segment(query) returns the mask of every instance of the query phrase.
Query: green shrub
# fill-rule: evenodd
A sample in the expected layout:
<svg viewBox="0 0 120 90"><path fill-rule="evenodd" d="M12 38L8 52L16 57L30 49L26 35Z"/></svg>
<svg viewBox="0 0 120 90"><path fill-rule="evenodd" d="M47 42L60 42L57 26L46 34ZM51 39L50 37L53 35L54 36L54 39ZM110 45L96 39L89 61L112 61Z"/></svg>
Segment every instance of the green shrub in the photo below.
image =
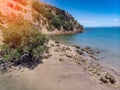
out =
<svg viewBox="0 0 120 90"><path fill-rule="evenodd" d="M3 38L4 38L3 42L4 44L2 45L1 52L3 56L3 59L6 60L18 60L19 57L25 52L29 51L32 55L36 57L40 55L39 54L46 50L46 46L45 45L48 41L48 40L45 35L41 34L35 27L35 26L27 21L24 20L23 23L18 25L19 24L9 24L7 28L3 30L2 29L3 34Z"/></svg>
<svg viewBox="0 0 120 90"><path fill-rule="evenodd" d="M35 21L39 21L41 19L40 16L41 15L46 18L47 22L48 20L49 28L48 27L49 31L53 31L53 28L58 28L56 29L60 30L62 26L64 30L68 31L69 30L73 30L73 26L71 22L70 23L71 16L68 16L65 12L64 10L60 10L60 9L53 7L48 6L50 5L45 5L44 3L34 2L32 4L32 8L36 10L38 13L38 15L33 13L34 22ZM47 24L44 20L43 25ZM52 9L54 12L55 13L52 13ZM72 19L74 19L73 17Z"/></svg>
<svg viewBox="0 0 120 90"><path fill-rule="evenodd" d="M34 9L40 14L44 17L48 19L49 20L53 18L54 16L51 12L51 8L50 10L49 6L45 5L42 3L37 2L33 2L32 5L33 10Z"/></svg>
<svg viewBox="0 0 120 90"><path fill-rule="evenodd" d="M2 50L3 56L2 60L6 61L11 60L11 61L14 60L14 61L18 60L18 59L20 56L20 54L17 49L13 49L8 46L10 45L4 45L3 47L2 45Z"/></svg>
<svg viewBox="0 0 120 90"><path fill-rule="evenodd" d="M46 12L45 15L48 20L53 19L55 17L52 13L48 12Z"/></svg>
<svg viewBox="0 0 120 90"><path fill-rule="evenodd" d="M33 49L32 51L33 55L35 58L36 59L38 59L39 58L41 53L45 51L47 48L47 47L42 45L40 46L39 44L39 46Z"/></svg>
<svg viewBox="0 0 120 90"><path fill-rule="evenodd" d="M73 30L73 27L71 23L67 21L65 21L63 25L63 28L66 30Z"/></svg>
<svg viewBox="0 0 120 90"><path fill-rule="evenodd" d="M70 20L69 22L68 19L63 15L57 15L57 16L50 20L50 25L53 25L55 28L60 29L61 29L61 27L62 25L64 29L67 30L73 30L73 27L71 23L70 24Z"/></svg>
<svg viewBox="0 0 120 90"><path fill-rule="evenodd" d="M54 26L55 28L60 29L61 29L62 21L58 16L54 17L50 22L50 24Z"/></svg>

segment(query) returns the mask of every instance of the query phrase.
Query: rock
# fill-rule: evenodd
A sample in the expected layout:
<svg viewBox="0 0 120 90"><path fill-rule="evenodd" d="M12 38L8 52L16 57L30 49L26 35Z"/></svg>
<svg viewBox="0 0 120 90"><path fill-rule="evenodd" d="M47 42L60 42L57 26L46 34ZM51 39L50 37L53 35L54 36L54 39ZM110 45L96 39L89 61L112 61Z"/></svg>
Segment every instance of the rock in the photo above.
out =
<svg viewBox="0 0 120 90"><path fill-rule="evenodd" d="M65 59L60 58L59 61L63 61Z"/></svg>
<svg viewBox="0 0 120 90"><path fill-rule="evenodd" d="M75 45L72 46L78 49L80 49L82 47Z"/></svg>
<svg viewBox="0 0 120 90"><path fill-rule="evenodd" d="M114 77L109 73L108 74L107 72L105 76L100 78L101 81L105 83L109 83L114 84L116 81Z"/></svg>
<svg viewBox="0 0 120 90"><path fill-rule="evenodd" d="M0 60L0 65L4 63L3 60Z"/></svg>
<svg viewBox="0 0 120 90"><path fill-rule="evenodd" d="M109 73L108 72L105 76L105 78L109 80L111 84L114 84L116 81L114 77Z"/></svg>
<svg viewBox="0 0 120 90"><path fill-rule="evenodd" d="M85 59L80 60L83 62L87 62L87 60Z"/></svg>
<svg viewBox="0 0 120 90"><path fill-rule="evenodd" d="M97 74L99 77L101 75L98 71Z"/></svg>
<svg viewBox="0 0 120 90"><path fill-rule="evenodd" d="M49 54L47 55L43 55L42 58L47 59L49 59L52 55L53 54Z"/></svg>
<svg viewBox="0 0 120 90"><path fill-rule="evenodd" d="M95 60L100 60L98 58L92 55L88 55Z"/></svg>
<svg viewBox="0 0 120 90"><path fill-rule="evenodd" d="M65 54L68 58L72 58L72 55Z"/></svg>
<svg viewBox="0 0 120 90"><path fill-rule="evenodd" d="M87 47L80 49L83 51L84 51L89 54L94 54L94 52L91 48L87 46Z"/></svg>
<svg viewBox="0 0 120 90"><path fill-rule="evenodd" d="M87 73L92 76L93 74L90 72Z"/></svg>
<svg viewBox="0 0 120 90"><path fill-rule="evenodd" d="M108 79L106 79L106 78L102 76L101 78L100 76L100 80L104 83L109 83Z"/></svg>
<svg viewBox="0 0 120 90"><path fill-rule="evenodd" d="M64 47L61 48L63 49L61 50L66 51L66 48Z"/></svg>
<svg viewBox="0 0 120 90"><path fill-rule="evenodd" d="M88 66L88 71L92 72L94 70L92 68Z"/></svg>
<svg viewBox="0 0 120 90"><path fill-rule="evenodd" d="M81 65L81 63L79 62L76 64Z"/></svg>
<svg viewBox="0 0 120 90"><path fill-rule="evenodd" d="M18 60L20 64L29 64L27 63L32 62L32 56L30 52L26 52L18 59L20 60Z"/></svg>
<svg viewBox="0 0 120 90"><path fill-rule="evenodd" d="M66 50L70 50L70 51L72 50L68 47L66 47Z"/></svg>
<svg viewBox="0 0 120 90"><path fill-rule="evenodd" d="M87 49L89 50L87 50L86 48L85 52L89 54L94 54L94 51L92 50Z"/></svg>
<svg viewBox="0 0 120 90"><path fill-rule="evenodd" d="M81 50L84 51L86 50L82 48Z"/></svg>
<svg viewBox="0 0 120 90"><path fill-rule="evenodd" d="M50 46L54 47L55 45L54 44L50 44Z"/></svg>
<svg viewBox="0 0 120 90"><path fill-rule="evenodd" d="M50 53L48 49L46 52L48 55Z"/></svg>
<svg viewBox="0 0 120 90"><path fill-rule="evenodd" d="M56 44L59 44L61 42L59 41L55 41Z"/></svg>
<svg viewBox="0 0 120 90"><path fill-rule="evenodd" d="M96 53L100 53L100 51L96 51Z"/></svg>
<svg viewBox="0 0 120 90"><path fill-rule="evenodd" d="M78 50L75 51L80 55L84 54L83 53L82 51Z"/></svg>
<svg viewBox="0 0 120 90"><path fill-rule="evenodd" d="M58 51L60 50L56 49L53 51L60 52Z"/></svg>
<svg viewBox="0 0 120 90"><path fill-rule="evenodd" d="M1 71L5 71L7 67L5 66L1 66L0 69Z"/></svg>
<svg viewBox="0 0 120 90"><path fill-rule="evenodd" d="M53 55L51 54L47 55L50 57Z"/></svg>
<svg viewBox="0 0 120 90"><path fill-rule="evenodd" d="M93 69L92 73L97 75L98 73L99 72L95 69Z"/></svg>
<svg viewBox="0 0 120 90"><path fill-rule="evenodd" d="M19 70L23 69L21 68L23 67L19 66Z"/></svg>
<svg viewBox="0 0 120 90"><path fill-rule="evenodd" d="M62 46L58 44L55 46L59 47Z"/></svg>
<svg viewBox="0 0 120 90"><path fill-rule="evenodd" d="M91 48L88 46L87 45L84 49L90 50Z"/></svg>

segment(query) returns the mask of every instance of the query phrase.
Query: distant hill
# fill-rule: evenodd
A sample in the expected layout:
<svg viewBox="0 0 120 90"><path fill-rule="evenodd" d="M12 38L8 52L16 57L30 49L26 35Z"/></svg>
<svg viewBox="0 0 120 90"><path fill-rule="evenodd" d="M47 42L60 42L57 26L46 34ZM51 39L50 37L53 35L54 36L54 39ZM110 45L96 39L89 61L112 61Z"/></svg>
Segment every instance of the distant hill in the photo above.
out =
<svg viewBox="0 0 120 90"><path fill-rule="evenodd" d="M0 26L7 26L7 23L20 23L23 18L30 21L31 22L39 29L39 31L45 34L72 34L81 32L85 31L83 30L83 26L78 23L69 13L56 7L50 5L37 0L1 0L0 3Z"/></svg>

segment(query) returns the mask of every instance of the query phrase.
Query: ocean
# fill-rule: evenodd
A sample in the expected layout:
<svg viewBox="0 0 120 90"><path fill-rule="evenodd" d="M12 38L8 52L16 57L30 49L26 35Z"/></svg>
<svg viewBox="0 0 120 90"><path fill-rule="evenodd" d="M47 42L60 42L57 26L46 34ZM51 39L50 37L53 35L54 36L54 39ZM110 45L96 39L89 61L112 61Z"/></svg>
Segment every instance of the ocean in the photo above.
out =
<svg viewBox="0 0 120 90"><path fill-rule="evenodd" d="M99 49L101 53L100 54L98 57L100 58L101 62L108 64L115 68L115 69L120 70L120 27L96 27L92 28L85 28L85 32L83 33L76 34L72 35L61 35L54 37L58 40L64 41L66 43L73 45L78 45L82 47L87 46L89 46L95 49Z"/></svg>

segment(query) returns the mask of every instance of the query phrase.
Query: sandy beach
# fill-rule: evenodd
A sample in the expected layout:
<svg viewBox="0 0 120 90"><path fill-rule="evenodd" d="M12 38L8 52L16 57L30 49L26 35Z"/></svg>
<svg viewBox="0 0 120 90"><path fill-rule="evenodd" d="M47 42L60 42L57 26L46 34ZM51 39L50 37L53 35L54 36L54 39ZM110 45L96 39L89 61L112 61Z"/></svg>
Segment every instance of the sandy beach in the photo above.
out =
<svg viewBox="0 0 120 90"><path fill-rule="evenodd" d="M97 51L93 51L89 52L90 50L86 51L88 52L86 53L85 49L81 48L78 46L70 46L59 43L61 42L50 40L48 45L49 49L50 50L45 53L44 52L42 63L38 65L35 69L31 70L30 70L26 68L18 67L12 68L5 73L1 73L0 76L0 90L89 90L120 90L120 80L119 73L109 68L107 68L99 64L99 59L96 57L95 57L93 53L100 53ZM105 76L107 74L105 73L110 73L114 78L115 79L115 83L113 85L113 83L108 81L108 82L101 81L101 78Z"/></svg>

